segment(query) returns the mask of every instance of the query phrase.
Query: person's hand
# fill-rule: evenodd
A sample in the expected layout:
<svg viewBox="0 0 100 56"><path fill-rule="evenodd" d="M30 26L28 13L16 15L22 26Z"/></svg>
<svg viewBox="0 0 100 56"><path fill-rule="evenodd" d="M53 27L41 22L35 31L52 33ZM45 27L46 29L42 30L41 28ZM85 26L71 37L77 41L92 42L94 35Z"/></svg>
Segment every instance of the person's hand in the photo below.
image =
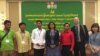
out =
<svg viewBox="0 0 100 56"><path fill-rule="evenodd" d="M97 54L100 50L99 48L96 48L95 51Z"/></svg>
<svg viewBox="0 0 100 56"><path fill-rule="evenodd" d="M88 47L88 44L85 44L85 47Z"/></svg>
<svg viewBox="0 0 100 56"><path fill-rule="evenodd" d="M41 47L44 47L46 45L41 45Z"/></svg>
<svg viewBox="0 0 100 56"><path fill-rule="evenodd" d="M73 50L73 48L70 48L71 53Z"/></svg>
<svg viewBox="0 0 100 56"><path fill-rule="evenodd" d="M96 53L95 49L92 48L92 53L95 54Z"/></svg>
<svg viewBox="0 0 100 56"><path fill-rule="evenodd" d="M41 45L37 43L36 45L38 46L42 46Z"/></svg>
<svg viewBox="0 0 100 56"><path fill-rule="evenodd" d="M95 54L96 53L93 49L92 52L93 53Z"/></svg>
<svg viewBox="0 0 100 56"><path fill-rule="evenodd" d="M55 45L50 45L51 48L55 48Z"/></svg>

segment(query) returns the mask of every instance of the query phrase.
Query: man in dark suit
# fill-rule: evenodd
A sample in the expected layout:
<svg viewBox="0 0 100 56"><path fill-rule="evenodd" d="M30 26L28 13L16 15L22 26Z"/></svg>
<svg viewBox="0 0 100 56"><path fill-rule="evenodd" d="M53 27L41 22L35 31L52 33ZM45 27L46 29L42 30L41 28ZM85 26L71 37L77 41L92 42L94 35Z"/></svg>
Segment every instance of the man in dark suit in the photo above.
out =
<svg viewBox="0 0 100 56"><path fill-rule="evenodd" d="M89 35L88 36L88 31L85 25L83 25L79 24L79 18L78 17L74 17L73 22L74 20L74 25L71 30L73 31L75 39L74 55L77 56L86 56L85 49L86 45L87 46Z"/></svg>

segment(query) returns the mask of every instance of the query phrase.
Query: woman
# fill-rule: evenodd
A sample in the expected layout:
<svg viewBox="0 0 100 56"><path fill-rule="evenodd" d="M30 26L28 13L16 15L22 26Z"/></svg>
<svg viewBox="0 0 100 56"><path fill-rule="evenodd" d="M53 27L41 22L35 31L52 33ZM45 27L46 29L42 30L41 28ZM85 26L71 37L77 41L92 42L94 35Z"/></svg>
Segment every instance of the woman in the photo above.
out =
<svg viewBox="0 0 100 56"><path fill-rule="evenodd" d="M64 26L64 30L61 34L60 45L61 43L62 51L62 56L72 56L72 52L74 47L74 35L72 31L71 32L69 23L65 23Z"/></svg>
<svg viewBox="0 0 100 56"><path fill-rule="evenodd" d="M92 24L91 29L92 33L89 38L89 44L92 51L92 52L91 56L100 56L100 38L99 25L97 23L93 23L95 24Z"/></svg>
<svg viewBox="0 0 100 56"><path fill-rule="evenodd" d="M46 52L46 56L60 56L60 50L58 46L59 46L59 33L56 29L56 26L54 22L50 22L48 25L49 30L46 31L46 48L47 46Z"/></svg>

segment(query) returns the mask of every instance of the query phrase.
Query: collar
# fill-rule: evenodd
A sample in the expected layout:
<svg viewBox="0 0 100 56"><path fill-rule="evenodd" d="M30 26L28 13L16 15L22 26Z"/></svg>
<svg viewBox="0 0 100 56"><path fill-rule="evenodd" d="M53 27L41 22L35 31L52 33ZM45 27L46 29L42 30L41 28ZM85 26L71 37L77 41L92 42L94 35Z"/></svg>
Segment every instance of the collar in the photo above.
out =
<svg viewBox="0 0 100 56"><path fill-rule="evenodd" d="M80 24L76 24L78 25L74 25L76 26L80 26Z"/></svg>
<svg viewBox="0 0 100 56"><path fill-rule="evenodd" d="M20 31L22 30L20 30L18 31L21 33L24 33ZM25 34L26 31L24 31Z"/></svg>
<svg viewBox="0 0 100 56"><path fill-rule="evenodd" d="M70 32L70 30L66 30L66 32L64 29L64 33L66 33Z"/></svg>
<svg viewBox="0 0 100 56"><path fill-rule="evenodd" d="M39 28L35 28L39 31L42 31L42 27L41 30Z"/></svg>

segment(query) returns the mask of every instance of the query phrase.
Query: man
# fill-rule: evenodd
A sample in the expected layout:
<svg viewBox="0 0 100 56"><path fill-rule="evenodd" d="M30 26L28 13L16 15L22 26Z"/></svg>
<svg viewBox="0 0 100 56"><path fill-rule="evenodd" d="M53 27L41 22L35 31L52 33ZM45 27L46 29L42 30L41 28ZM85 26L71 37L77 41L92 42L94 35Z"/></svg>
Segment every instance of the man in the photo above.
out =
<svg viewBox="0 0 100 56"><path fill-rule="evenodd" d="M88 42L88 36L89 38L88 33L88 31L85 25L83 25L79 24L79 18L78 17L74 17L73 22L74 20L74 26L72 28L73 34L74 32L75 41L74 54L76 56L86 56L85 50L85 46L86 46Z"/></svg>
<svg viewBox="0 0 100 56"><path fill-rule="evenodd" d="M4 29L0 31L0 44L1 42L0 46L0 50L2 53L2 55L0 55L1 56L13 56L14 44L14 32L10 29L11 27L11 21L7 20L5 20L4 23Z"/></svg>
<svg viewBox="0 0 100 56"><path fill-rule="evenodd" d="M45 35L46 31L43 29L42 28L42 21L41 20L37 20L36 23L37 28L32 31L32 36L31 36L34 50L34 56L43 56L44 54L45 42Z"/></svg>
<svg viewBox="0 0 100 56"><path fill-rule="evenodd" d="M64 26L64 30L61 34L60 45L61 43L62 49L62 56L72 56L72 52L74 48L74 35L72 31L70 29L70 24L69 23L65 23Z"/></svg>
<svg viewBox="0 0 100 56"><path fill-rule="evenodd" d="M26 24L22 22L23 23L19 23L19 26L20 30L16 32L16 35L15 35L18 49L17 52L18 50L18 55L21 56L28 56L28 53L31 49L31 39L30 34L27 30L26 32Z"/></svg>

